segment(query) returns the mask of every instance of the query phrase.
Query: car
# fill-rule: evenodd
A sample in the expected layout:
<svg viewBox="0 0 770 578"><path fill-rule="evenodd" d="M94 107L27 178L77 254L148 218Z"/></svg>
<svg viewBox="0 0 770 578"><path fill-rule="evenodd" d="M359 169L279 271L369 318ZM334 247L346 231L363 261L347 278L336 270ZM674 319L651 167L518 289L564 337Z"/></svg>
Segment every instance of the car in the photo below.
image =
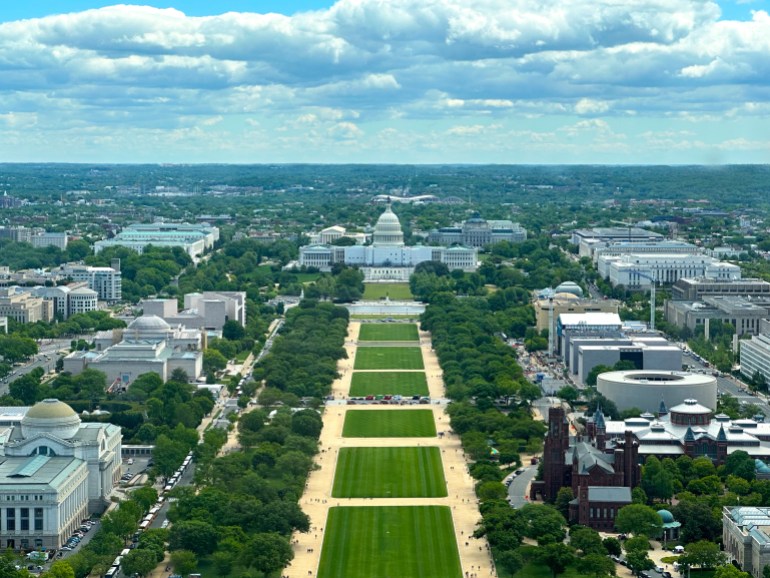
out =
<svg viewBox="0 0 770 578"><path fill-rule="evenodd" d="M668 571L663 571L662 574L664 578L673 578L671 573Z"/></svg>
<svg viewBox="0 0 770 578"><path fill-rule="evenodd" d="M67 551L72 551L73 549L72 547L65 545L61 547L60 550Z"/></svg>
<svg viewBox="0 0 770 578"><path fill-rule="evenodd" d="M656 564L655 571L661 574L665 571L664 567Z"/></svg>
<svg viewBox="0 0 770 578"><path fill-rule="evenodd" d="M515 473L517 476L522 474L524 471L523 469L519 469L515 471Z"/></svg>
<svg viewBox="0 0 770 578"><path fill-rule="evenodd" d="M160 527L164 529L167 528L169 524L169 520L168 519L164 519Z"/></svg>

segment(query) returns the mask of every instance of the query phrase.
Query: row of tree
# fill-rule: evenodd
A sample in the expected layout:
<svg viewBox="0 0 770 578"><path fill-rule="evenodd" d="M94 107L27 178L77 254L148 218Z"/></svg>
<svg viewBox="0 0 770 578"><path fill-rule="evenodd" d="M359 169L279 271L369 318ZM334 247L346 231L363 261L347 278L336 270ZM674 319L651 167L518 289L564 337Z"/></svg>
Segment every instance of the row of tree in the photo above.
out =
<svg viewBox="0 0 770 578"><path fill-rule="evenodd" d="M196 459L196 487L174 489L176 499L168 515L173 524L169 537L169 547L173 556L180 552L190 553L201 567L216 575L261 578L286 566L294 556L289 540L293 531L309 531L309 520L298 505L309 473L314 466L313 457L318 451L318 439L322 426L321 414L313 409L292 410L287 406L278 403L284 391L268 387L269 395L260 396L261 403L276 403L275 413L268 414L271 407L250 409L242 413L237 422L240 451L222 455L208 454ZM296 361L296 348L315 352L303 369L312 372L321 367L334 366L342 354L347 322L347 311L326 303L305 299L300 306L290 309L283 330L262 367L268 376L279 364L303 365ZM314 392L327 392L336 374L319 370L314 376Z"/></svg>

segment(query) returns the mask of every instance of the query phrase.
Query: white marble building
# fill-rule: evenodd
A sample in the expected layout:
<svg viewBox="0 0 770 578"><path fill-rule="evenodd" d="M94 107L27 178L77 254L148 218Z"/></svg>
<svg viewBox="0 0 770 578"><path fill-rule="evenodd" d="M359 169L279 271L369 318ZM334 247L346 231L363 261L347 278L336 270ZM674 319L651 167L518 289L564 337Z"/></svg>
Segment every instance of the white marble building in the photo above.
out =
<svg viewBox="0 0 770 578"><path fill-rule="evenodd" d="M71 407L55 399L46 399L27 409L21 421L0 430L0 454L0 547L14 549L59 548L89 514L102 512L109 503L111 492L120 479L121 453L121 432L119 427L111 424L83 423Z"/></svg>
<svg viewBox="0 0 770 578"><path fill-rule="evenodd" d="M371 245L359 245L342 247L322 244L311 245L300 248L300 265L317 268L324 271L330 270L333 264L340 263L358 267L363 272L366 281L407 281L418 264L427 261L443 262L450 270L476 271L478 264L477 249L459 246L448 247L434 246L405 246L402 229L398 218L388 206L376 223Z"/></svg>
<svg viewBox="0 0 770 578"><path fill-rule="evenodd" d="M156 373L166 382L175 368L183 369L190 379L196 379L202 375L203 370L202 366L204 338L201 330L184 328L181 324L173 327L159 317L152 315L146 315L133 320L125 330L106 331L98 333L95 340L96 351L76 351L64 358L64 370L76 374L82 372L86 367L104 372L107 376L108 383L120 383L122 387L127 387L140 375L151 372Z"/></svg>

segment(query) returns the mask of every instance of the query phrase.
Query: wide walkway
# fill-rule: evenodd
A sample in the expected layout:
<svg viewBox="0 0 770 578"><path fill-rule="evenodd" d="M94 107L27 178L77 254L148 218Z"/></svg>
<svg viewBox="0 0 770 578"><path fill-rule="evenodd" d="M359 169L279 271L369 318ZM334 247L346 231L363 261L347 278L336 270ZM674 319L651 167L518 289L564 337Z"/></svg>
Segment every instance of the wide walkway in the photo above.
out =
<svg viewBox="0 0 770 578"><path fill-rule="evenodd" d="M293 536L294 560L281 574L293 578L305 578L316 575L320 560L323 536L329 509L334 506L358 506L441 505L451 507L462 568L463 576L474 574L480 578L491 578L496 576L486 540L471 538L480 518L474 490L474 481L468 473L468 466L458 437L450 433L449 419L443 405L421 405L407 406L385 405L327 405L324 416L324 427L320 436L321 452L317 457L318 470L311 472L300 504L304 512L311 518L311 532L297 533ZM336 462L340 447L367 447L432 446L441 449L444 474L447 484L448 498L402 498L340 499L331 497ZM428 438L342 438L342 429L347 411L365 411L374 409L411 410L432 409L438 432L445 432L444 437ZM332 394L336 400L348 397L360 326L360 322L351 322L345 346L349 357L339 363L340 378L332 384ZM431 346L430 335L420 331L420 343L430 395L434 400L445 396L440 367Z"/></svg>

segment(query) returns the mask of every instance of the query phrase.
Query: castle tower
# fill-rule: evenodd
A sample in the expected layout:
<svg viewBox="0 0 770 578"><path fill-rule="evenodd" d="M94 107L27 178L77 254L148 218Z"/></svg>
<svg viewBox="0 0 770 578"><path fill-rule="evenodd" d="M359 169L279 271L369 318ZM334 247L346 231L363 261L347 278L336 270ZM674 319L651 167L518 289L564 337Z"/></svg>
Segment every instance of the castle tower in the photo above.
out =
<svg viewBox="0 0 770 578"><path fill-rule="evenodd" d="M548 425L549 429L545 439L543 457L544 499L551 501L555 499L560 488L564 486L566 477L565 454L569 447L569 427L564 409L560 407L549 407Z"/></svg>

